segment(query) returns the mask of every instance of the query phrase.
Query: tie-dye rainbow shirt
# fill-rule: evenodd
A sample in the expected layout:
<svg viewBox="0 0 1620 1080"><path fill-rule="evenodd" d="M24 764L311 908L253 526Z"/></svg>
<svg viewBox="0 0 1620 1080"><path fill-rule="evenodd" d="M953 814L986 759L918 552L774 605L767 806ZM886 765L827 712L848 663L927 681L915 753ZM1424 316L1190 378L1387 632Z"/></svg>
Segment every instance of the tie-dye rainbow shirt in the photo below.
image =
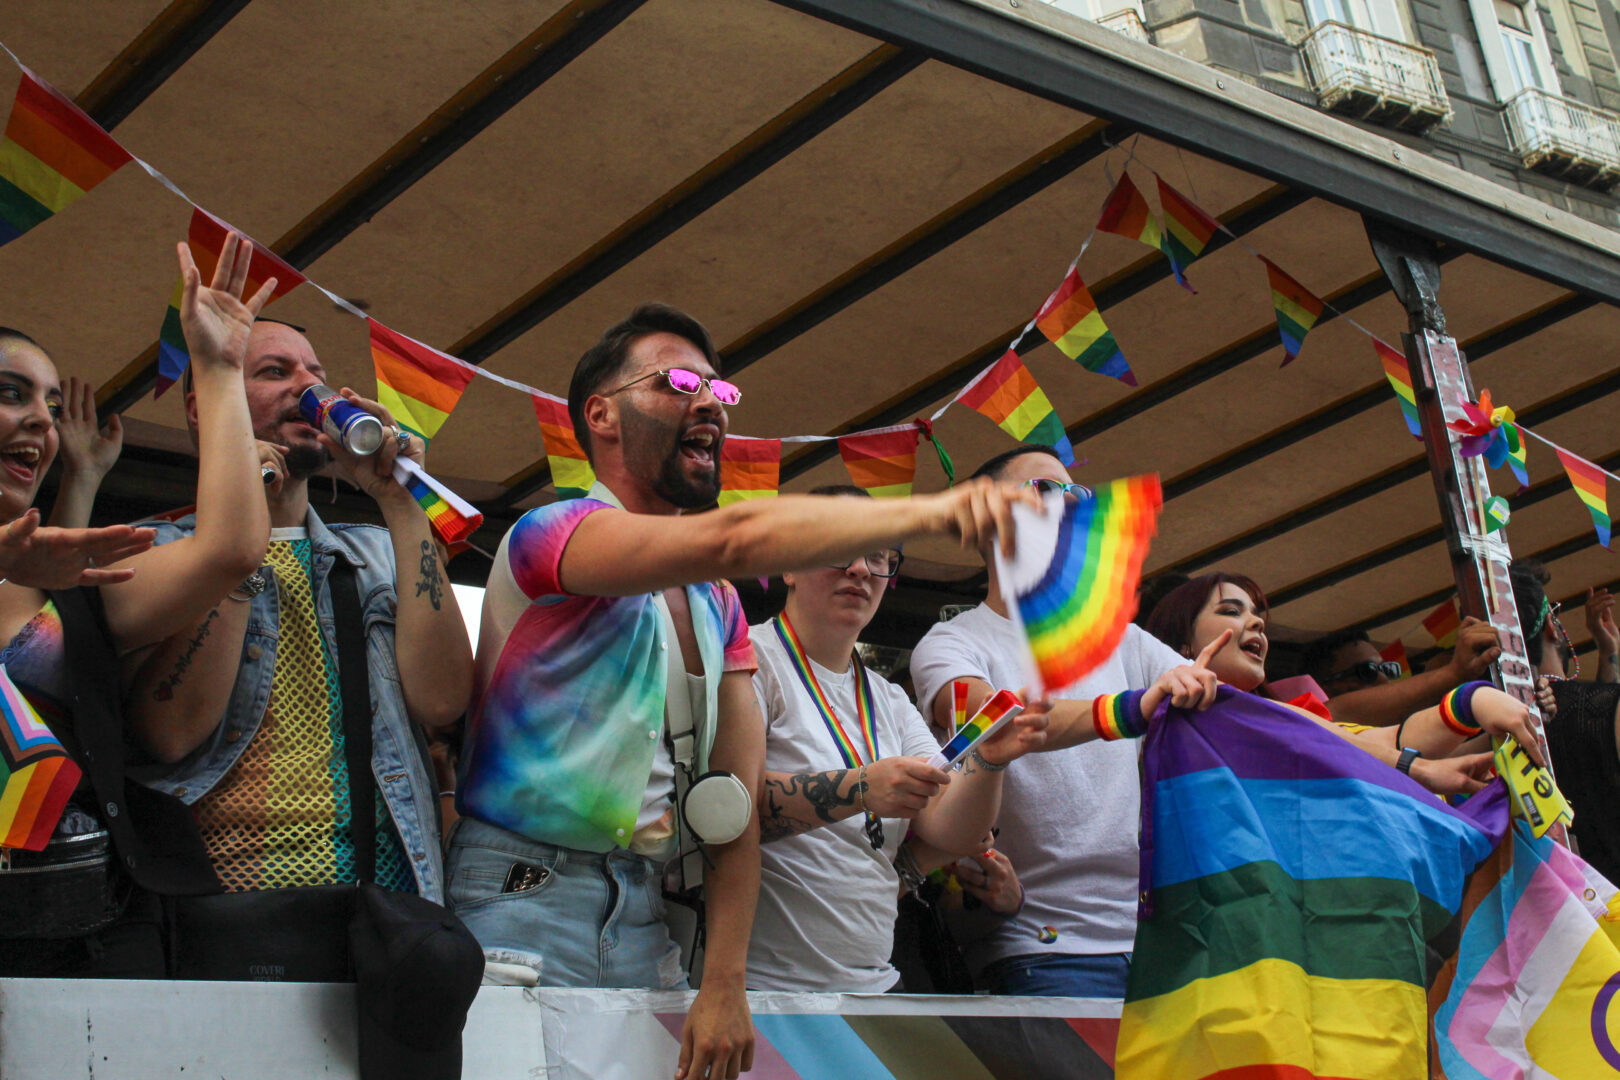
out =
<svg viewBox="0 0 1620 1080"><path fill-rule="evenodd" d="M527 512L503 539L488 581L478 653L479 692L470 717L469 747L457 798L457 811L540 842L597 853L630 843L663 733L666 680L663 653L680 663L679 645L665 642L661 617L650 596L600 597L565 594L559 579L561 557L577 526L591 513L612 507L583 497ZM744 616L733 586L723 580L686 589L700 650L723 659L723 670L751 672L757 667Z"/></svg>

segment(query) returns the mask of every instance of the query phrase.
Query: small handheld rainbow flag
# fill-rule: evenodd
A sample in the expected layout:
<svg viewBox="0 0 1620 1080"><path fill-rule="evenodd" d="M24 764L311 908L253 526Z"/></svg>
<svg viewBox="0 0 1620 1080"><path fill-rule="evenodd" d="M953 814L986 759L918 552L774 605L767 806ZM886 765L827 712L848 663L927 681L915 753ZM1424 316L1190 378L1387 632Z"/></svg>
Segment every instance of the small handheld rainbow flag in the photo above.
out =
<svg viewBox="0 0 1620 1080"><path fill-rule="evenodd" d="M1155 250L1161 250L1161 230L1158 220L1152 213L1145 198L1127 173L1123 173L1105 204L1097 224L1097 229L1136 240Z"/></svg>
<svg viewBox="0 0 1620 1080"><path fill-rule="evenodd" d="M483 522L483 515L447 487L429 475L413 460L399 456L394 462L393 475L396 481L406 488L428 516L434 533L447 547L452 556L467 548L471 538Z"/></svg>
<svg viewBox="0 0 1620 1080"><path fill-rule="evenodd" d="M1108 659L1120 642L1135 611L1141 567L1154 535L1163 496L1157 474L1111 481L1096 488L1094 496L1069 504L1061 493L1047 496L1044 515L1021 504L1013 506L1017 549L1010 559L995 548L998 581L1010 615L1026 636L1038 686L1055 690L1071 685Z"/></svg>
<svg viewBox="0 0 1620 1080"><path fill-rule="evenodd" d="M1412 674L1409 658L1403 642L1397 639L1379 651L1382 660L1395 662L1400 665L1402 679Z"/></svg>
<svg viewBox="0 0 1620 1080"><path fill-rule="evenodd" d="M1325 303L1265 257L1261 255L1260 260L1265 264L1279 331L1285 354L1281 366L1285 367L1296 358L1302 347L1304 338L1320 318L1325 307Z"/></svg>
<svg viewBox="0 0 1620 1080"><path fill-rule="evenodd" d="M1095 302L1079 275L1077 265L1072 263L1062 282L1045 301L1034 319L1035 327L1063 353L1090 371L1117 379L1133 387L1138 383L1124 358L1113 335L1104 322Z"/></svg>
<svg viewBox="0 0 1620 1080"><path fill-rule="evenodd" d="M781 440L734 436L724 438L720 454L721 490L716 502L723 507L739 501L778 496L781 453Z"/></svg>
<svg viewBox="0 0 1620 1080"><path fill-rule="evenodd" d="M967 705L969 692L969 683L965 680L954 680L952 684L953 702L953 716L951 732L952 737L967 723L968 717Z"/></svg>
<svg viewBox="0 0 1620 1080"><path fill-rule="evenodd" d="M190 361L189 349L185 341L180 316L180 305L183 293L183 279L177 281L160 330L157 382L153 398L160 397L181 378ZM197 206L193 212L188 233L188 243L202 282L206 284L213 276L227 235L233 228ZM270 302L286 294L305 280L303 275L258 242L253 241L253 251L243 296L250 297L272 276L278 280Z"/></svg>
<svg viewBox="0 0 1620 1080"><path fill-rule="evenodd" d="M42 850L48 841L83 773L0 665L0 775L0 848L19 848L32 851Z"/></svg>
<svg viewBox="0 0 1620 1080"><path fill-rule="evenodd" d="M1415 438L1422 439L1422 432L1412 376L1404 354L1374 337L1373 343L1382 367L1394 392L1404 420L1411 435Z"/></svg>
<svg viewBox="0 0 1620 1080"><path fill-rule="evenodd" d="M1023 706L1011 691L1001 690L986 700L970 720L960 725L950 740L930 757L928 764L934 768L946 769L958 762L978 743L992 735L1023 710Z"/></svg>
<svg viewBox="0 0 1620 1080"><path fill-rule="evenodd" d="M1434 640L1436 645L1442 648L1453 648L1456 643L1456 635L1461 626L1461 620L1455 598L1445 601L1423 618L1422 624Z"/></svg>
<svg viewBox="0 0 1620 1080"><path fill-rule="evenodd" d="M399 424L428 442L437 434L476 373L471 366L389 328L369 317L370 347L376 373L378 401L387 408Z"/></svg>
<svg viewBox="0 0 1620 1080"><path fill-rule="evenodd" d="M1559 448L1557 454L1577 494L1590 513L1601 545L1608 549L1611 539L1611 519L1607 511L1606 500L1606 477L1603 471L1585 459Z"/></svg>
<svg viewBox="0 0 1620 1080"><path fill-rule="evenodd" d="M1047 397L1016 353L1010 349L998 361L975 378L960 394L958 400L991 419L1015 439L1052 446L1060 459L1068 466L1074 463L1073 450L1064 428Z"/></svg>
<svg viewBox="0 0 1620 1080"><path fill-rule="evenodd" d="M66 97L25 67L0 147L0 246L11 241L78 200L133 157L98 124Z"/></svg>
<svg viewBox="0 0 1620 1080"><path fill-rule="evenodd" d="M840 453L853 483L875 497L908 496L912 494L921 431L914 423L888 428L842 436L837 440Z"/></svg>
<svg viewBox="0 0 1620 1080"><path fill-rule="evenodd" d="M553 484L559 500L584 497L595 482L595 474L576 436L564 399L541 393L533 395L532 399L545 446Z"/></svg>
<svg viewBox="0 0 1620 1080"><path fill-rule="evenodd" d="M1165 225L1161 241L1161 248L1171 263L1172 272L1177 282L1189 291L1196 293L1185 276L1186 269L1202 255L1210 240L1220 227L1218 222L1156 175L1159 197Z"/></svg>

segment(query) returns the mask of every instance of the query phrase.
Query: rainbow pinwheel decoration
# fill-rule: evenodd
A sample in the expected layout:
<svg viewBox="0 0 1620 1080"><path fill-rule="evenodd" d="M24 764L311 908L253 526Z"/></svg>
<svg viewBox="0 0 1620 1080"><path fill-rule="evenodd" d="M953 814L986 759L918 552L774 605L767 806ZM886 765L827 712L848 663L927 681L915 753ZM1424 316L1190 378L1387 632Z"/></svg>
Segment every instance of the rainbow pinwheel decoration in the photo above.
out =
<svg viewBox="0 0 1620 1080"><path fill-rule="evenodd" d="M1529 485L1525 443L1516 423L1514 411L1509 406L1494 406L1489 389L1481 390L1479 403L1463 402L1466 419L1450 422L1448 426L1463 437L1459 440L1459 451L1463 457L1483 456L1493 469L1508 465L1513 473L1521 491Z"/></svg>

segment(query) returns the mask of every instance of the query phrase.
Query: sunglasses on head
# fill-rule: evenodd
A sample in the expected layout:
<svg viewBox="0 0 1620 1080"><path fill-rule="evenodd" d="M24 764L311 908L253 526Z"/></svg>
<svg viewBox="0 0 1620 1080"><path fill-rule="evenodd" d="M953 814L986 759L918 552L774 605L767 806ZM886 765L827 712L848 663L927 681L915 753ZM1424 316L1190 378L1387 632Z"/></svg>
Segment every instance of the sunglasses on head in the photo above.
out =
<svg viewBox="0 0 1620 1080"><path fill-rule="evenodd" d="M1363 661L1330 675L1326 681L1333 683L1352 678L1365 685L1372 685L1376 683L1380 674L1392 680L1399 679L1403 673L1400 663L1396 661Z"/></svg>
<svg viewBox="0 0 1620 1080"><path fill-rule="evenodd" d="M741 390L734 383L718 378L706 378L694 371L682 368L654 371L630 381L603 395L610 396L646 380L661 376L665 379L669 387L677 392L688 395L697 395L706 383L717 400L726 405L735 405L740 402Z"/></svg>
<svg viewBox="0 0 1620 1080"><path fill-rule="evenodd" d="M1093 497L1093 491L1085 485L1077 483L1068 483L1046 478L1036 478L1024 482L1023 487L1033 487L1043 496L1055 492L1063 492L1068 502L1076 502L1082 499L1089 499Z"/></svg>

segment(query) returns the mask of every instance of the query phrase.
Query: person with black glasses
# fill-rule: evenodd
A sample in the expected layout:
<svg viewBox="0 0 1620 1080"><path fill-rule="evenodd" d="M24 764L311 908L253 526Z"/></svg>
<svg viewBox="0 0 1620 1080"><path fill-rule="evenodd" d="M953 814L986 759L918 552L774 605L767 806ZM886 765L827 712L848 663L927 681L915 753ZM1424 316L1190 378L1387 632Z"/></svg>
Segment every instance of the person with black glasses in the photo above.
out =
<svg viewBox="0 0 1620 1080"><path fill-rule="evenodd" d="M1400 664L1385 660L1364 633L1354 631L1328 636L1312 644L1306 652L1306 671L1325 692L1336 720L1362 726L1383 727L1396 724L1418 710L1436 705L1447 692L1470 681L1489 678L1490 666L1501 653L1495 627L1476 618L1465 618L1457 632L1456 644L1447 662L1402 679Z"/></svg>
<svg viewBox="0 0 1620 1080"><path fill-rule="evenodd" d="M1031 708L970 752L958 775L928 764L938 745L920 713L899 687L866 668L854 650L858 637L874 617L903 560L899 549L885 547L846 562L782 575L789 595L780 615L749 630L758 664L753 684L767 728L764 797L759 807L762 847L761 884L748 960L750 989L817 992L880 993L896 989L900 976L890 962L901 879L893 864L909 827L922 841L953 856L979 853L999 810L1003 772L1010 763L1044 743L1045 712ZM813 494L870 499L861 488L841 485L816 488Z"/></svg>

